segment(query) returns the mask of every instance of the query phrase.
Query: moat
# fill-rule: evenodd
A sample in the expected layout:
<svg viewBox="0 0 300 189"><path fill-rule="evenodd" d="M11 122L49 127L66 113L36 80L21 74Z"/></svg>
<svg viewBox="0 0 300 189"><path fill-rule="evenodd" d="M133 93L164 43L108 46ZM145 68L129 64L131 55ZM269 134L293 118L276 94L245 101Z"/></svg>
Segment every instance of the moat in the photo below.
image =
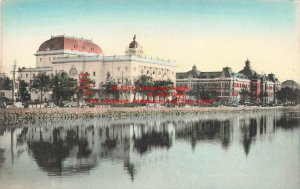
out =
<svg viewBox="0 0 300 189"><path fill-rule="evenodd" d="M291 188L300 188L300 113L296 111L269 111L267 112L256 112L221 114L166 116L160 115L129 119L93 118L40 120L22 125L0 126L0 188L143 188L250 188Z"/></svg>

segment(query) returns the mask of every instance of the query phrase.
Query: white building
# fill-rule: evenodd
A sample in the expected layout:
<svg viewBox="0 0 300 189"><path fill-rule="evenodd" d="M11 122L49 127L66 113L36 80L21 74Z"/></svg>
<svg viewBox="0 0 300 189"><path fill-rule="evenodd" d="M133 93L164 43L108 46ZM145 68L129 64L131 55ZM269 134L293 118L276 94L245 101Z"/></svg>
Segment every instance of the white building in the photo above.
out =
<svg viewBox="0 0 300 189"><path fill-rule="evenodd" d="M78 79L81 72L88 73L95 84L95 89L100 89L101 85L104 84L108 77L118 83L129 82L133 85L134 81L138 79L142 75L150 76L156 80L170 80L176 83L176 63L173 61L143 56L142 48L136 40L135 35L124 55L104 56L101 48L90 40L62 35L60 36L53 36L48 40L41 44L35 55L36 57L36 68L20 68L18 78L27 82L30 83L37 74L41 72L44 72L50 75L54 75L62 71L66 72L75 79ZM37 99L39 95L32 95L32 99ZM50 99L50 93L45 98Z"/></svg>

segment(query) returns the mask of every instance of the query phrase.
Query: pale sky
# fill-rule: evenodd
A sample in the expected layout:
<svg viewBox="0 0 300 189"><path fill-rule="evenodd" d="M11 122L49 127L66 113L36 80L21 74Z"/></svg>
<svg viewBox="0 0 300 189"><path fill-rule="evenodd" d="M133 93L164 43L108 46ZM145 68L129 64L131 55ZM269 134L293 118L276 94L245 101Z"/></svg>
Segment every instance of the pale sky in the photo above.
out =
<svg viewBox="0 0 300 189"><path fill-rule="evenodd" d="M18 66L35 67L35 53L41 43L47 40L53 35L65 34L71 36L88 38L101 47L105 55L115 55L123 54L135 33L137 37L137 41L141 44L146 55L160 58L176 60L178 72L187 71L195 64L200 71L219 71L227 65L237 72L243 68L245 60L249 58L252 68L259 73L273 73L279 78L281 82L287 79L293 79L300 84L300 58L299 1L293 0L166 0L145 0L141 1L135 0L128 1L120 0L29 0L4 0L2 4L2 68L7 74L11 70L13 62L16 58Z"/></svg>

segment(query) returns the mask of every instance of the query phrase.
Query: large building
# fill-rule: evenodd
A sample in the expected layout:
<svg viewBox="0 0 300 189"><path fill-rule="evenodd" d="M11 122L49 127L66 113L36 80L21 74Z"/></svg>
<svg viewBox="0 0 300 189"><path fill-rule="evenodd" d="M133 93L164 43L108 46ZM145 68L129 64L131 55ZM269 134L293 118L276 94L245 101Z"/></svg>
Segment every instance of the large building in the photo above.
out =
<svg viewBox="0 0 300 189"><path fill-rule="evenodd" d="M53 36L48 40L42 43L35 54L36 58L36 68L19 68L19 79L24 80L29 84L38 73L44 72L50 75L54 75L62 71L66 72L75 79L78 79L80 73L88 73L93 81L96 90L101 88L107 79L113 80L116 83L121 84L126 82L132 84L142 75L150 76L156 80L172 80L175 84L176 70L176 65L174 61L148 57L143 54L142 46L136 41L136 35L126 50L124 55L120 55L108 56L104 55L101 48L90 40L62 35L60 36ZM37 99L39 98L38 94L32 94L32 99ZM50 93L49 95L45 98L50 98Z"/></svg>
<svg viewBox="0 0 300 189"><path fill-rule="evenodd" d="M262 75L257 74L256 71L252 70L250 65L250 61L247 59L245 63L245 67L241 71L237 72L233 72L231 68L225 66L221 71L209 72L202 72L198 70L194 64L192 70L185 72L180 72L176 74L176 81L177 85L182 85L187 86L194 92L190 96L196 100L202 98L203 92L209 94L214 101L224 104L238 104L241 98L240 93L242 89L249 91L249 95L252 102L261 103L276 103L275 95L278 90L280 90L280 84L278 80L274 74Z"/></svg>

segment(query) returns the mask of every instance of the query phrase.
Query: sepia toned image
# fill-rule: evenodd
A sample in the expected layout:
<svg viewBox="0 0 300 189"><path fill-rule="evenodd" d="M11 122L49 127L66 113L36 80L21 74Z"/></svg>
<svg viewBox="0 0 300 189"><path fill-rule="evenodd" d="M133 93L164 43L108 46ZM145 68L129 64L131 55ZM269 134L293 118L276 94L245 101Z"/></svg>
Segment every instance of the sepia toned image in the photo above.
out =
<svg viewBox="0 0 300 189"><path fill-rule="evenodd" d="M191 189L195 188L230 189L235 188L300 189L300 2L295 0L129 0L1 0L0 81L0 189L109 188L125 188Z"/></svg>

